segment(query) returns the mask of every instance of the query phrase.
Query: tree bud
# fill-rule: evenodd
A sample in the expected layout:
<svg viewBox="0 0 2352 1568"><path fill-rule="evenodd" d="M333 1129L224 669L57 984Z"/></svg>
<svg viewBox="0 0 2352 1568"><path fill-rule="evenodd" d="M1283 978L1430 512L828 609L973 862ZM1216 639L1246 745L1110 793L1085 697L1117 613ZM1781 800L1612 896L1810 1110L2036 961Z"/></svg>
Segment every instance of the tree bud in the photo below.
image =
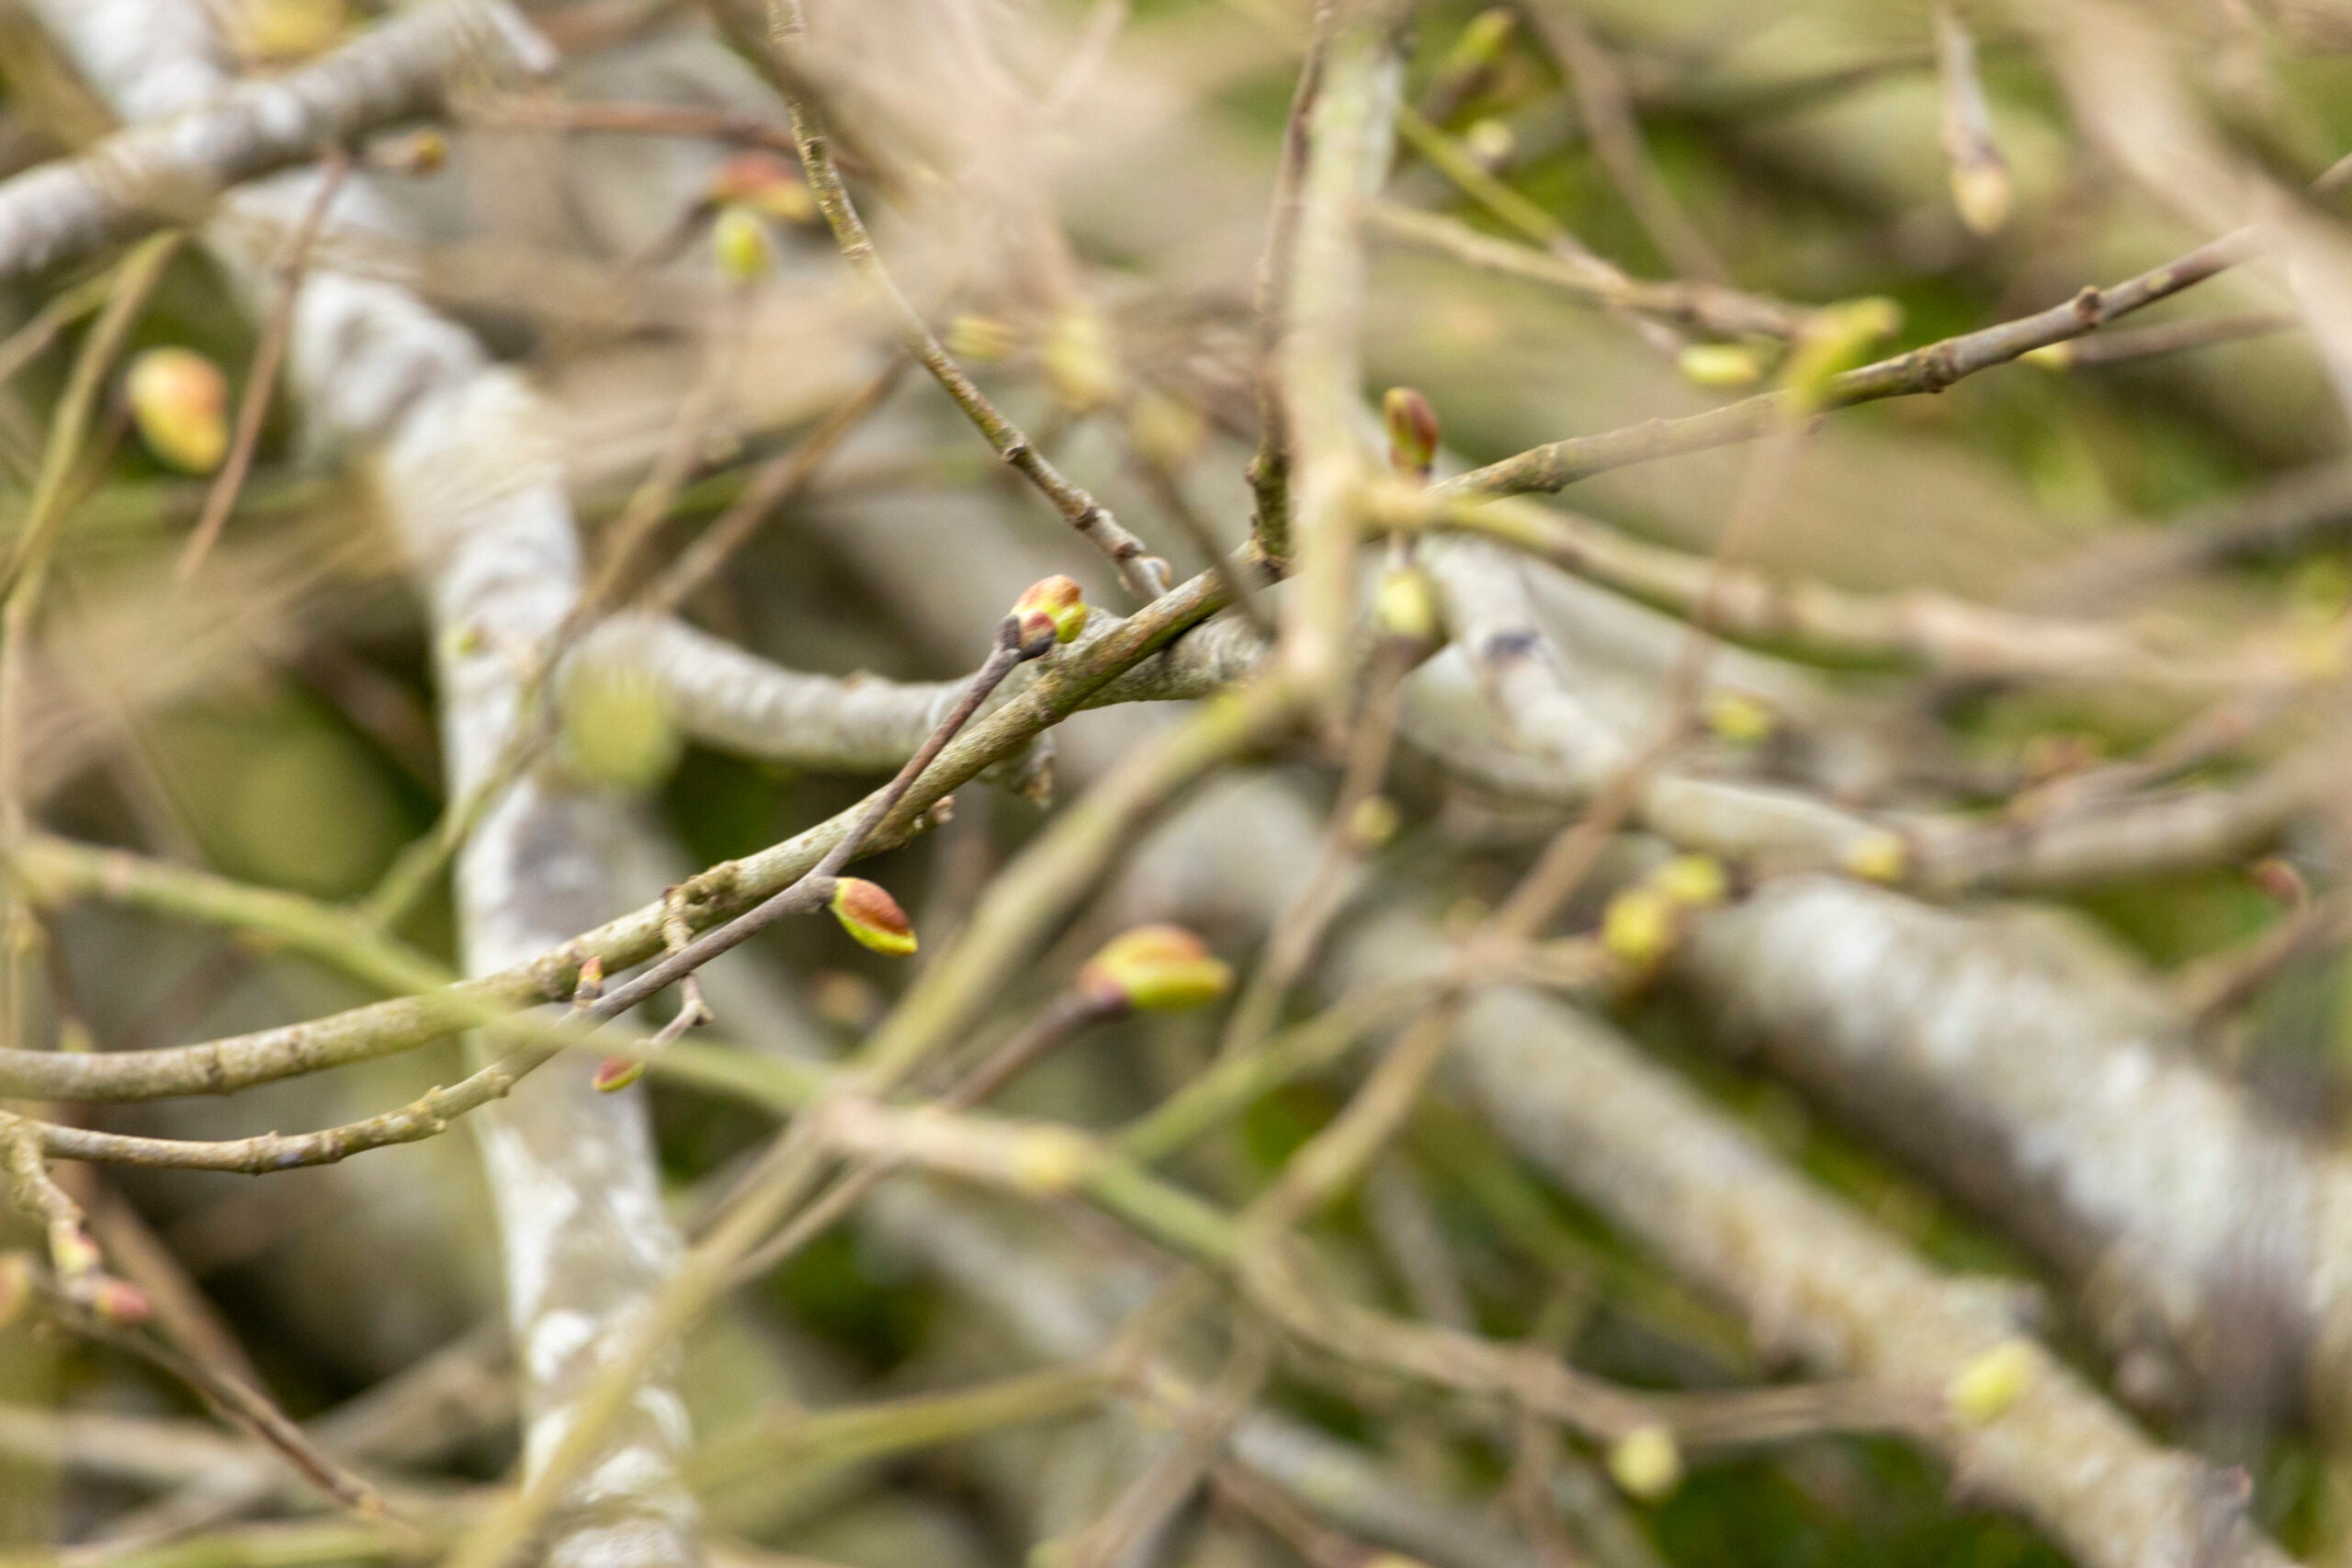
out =
<svg viewBox="0 0 2352 1568"><path fill-rule="evenodd" d="M917 951L917 940L907 916L893 897L879 885L856 877L838 877L830 908L844 931L864 947L890 956L905 956Z"/></svg>
<svg viewBox="0 0 2352 1568"><path fill-rule="evenodd" d="M1383 406L1392 466L1401 474L1426 481L1431 471L1440 440L1440 425L1433 407L1423 394L1412 388L1391 388L1385 396Z"/></svg>
<svg viewBox="0 0 2352 1568"><path fill-rule="evenodd" d="M1024 651L1034 648L1042 652L1046 645L1069 643L1081 634L1090 614L1080 585L1069 576L1057 574L1039 581L1024 590L1012 606L1012 615L1018 623L1021 646Z"/></svg>
<svg viewBox="0 0 2352 1568"><path fill-rule="evenodd" d="M136 426L146 446L164 463L189 473L208 473L219 467L226 453L230 436L227 416L228 383L220 369L204 355L182 347L161 347L143 351L131 363L126 378L127 396Z"/></svg>
<svg viewBox="0 0 2352 1568"><path fill-rule="evenodd" d="M1205 1005L1224 996L1233 982L1231 967L1214 956L1197 935L1171 924L1151 924L1129 930L1106 943L1080 972L1079 985L1090 994L1133 1010L1180 1010Z"/></svg>

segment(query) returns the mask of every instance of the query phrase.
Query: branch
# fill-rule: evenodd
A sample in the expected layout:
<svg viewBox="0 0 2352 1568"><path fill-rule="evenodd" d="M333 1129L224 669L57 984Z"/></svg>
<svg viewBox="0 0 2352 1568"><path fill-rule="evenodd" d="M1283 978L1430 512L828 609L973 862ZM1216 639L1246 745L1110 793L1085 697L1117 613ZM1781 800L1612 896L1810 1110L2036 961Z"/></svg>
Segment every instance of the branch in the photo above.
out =
<svg viewBox="0 0 2352 1568"><path fill-rule="evenodd" d="M277 78L239 83L198 106L179 101L166 106L173 118L116 132L79 157L42 165L0 184L0 281L11 282L84 258L153 231L202 218L219 191L313 159L322 146L351 144L370 131L441 109L450 72L480 62L487 52L534 72L552 64L548 51L501 0L433 0L370 28L332 53ZM131 118L151 118L159 108L134 87L117 106Z"/></svg>
<svg viewBox="0 0 2352 1568"><path fill-rule="evenodd" d="M2105 288L2086 288L2065 304L1971 333L1947 338L1834 377L1822 389L1804 394L1811 405L1826 411L1898 396L1938 392L1969 375L2016 359L2031 351L2082 336L2106 323L2199 284L2253 254L2260 239L2255 231L2244 230L2208 243L2166 264ZM1454 498L1484 498L1529 491L1554 491L1610 469L1758 438L1787 421L1798 393L1764 393L1709 412L1549 443L1445 480L1430 492L1433 512Z"/></svg>
<svg viewBox="0 0 2352 1568"><path fill-rule="evenodd" d="M2308 1147L2193 1059L2181 1017L2111 949L2053 912L1950 913L1852 884L1802 878L1767 887L1751 901L1702 923L1677 972L1780 1069L1988 1213L2087 1289L2089 1309L2109 1348L2136 1367L2141 1392L2172 1402L2195 1383L2247 1415L2298 1396L2337 1415L2347 1409L2345 1354L2352 1342L2352 1292L2339 1284L2352 1266L2352 1162Z"/></svg>

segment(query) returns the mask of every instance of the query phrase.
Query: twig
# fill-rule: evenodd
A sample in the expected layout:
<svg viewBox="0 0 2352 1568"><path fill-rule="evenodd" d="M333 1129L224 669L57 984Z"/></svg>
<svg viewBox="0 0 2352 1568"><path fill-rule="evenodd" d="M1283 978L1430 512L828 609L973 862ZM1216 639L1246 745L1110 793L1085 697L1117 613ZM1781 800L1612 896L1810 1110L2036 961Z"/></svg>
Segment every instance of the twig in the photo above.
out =
<svg viewBox="0 0 2352 1568"><path fill-rule="evenodd" d="M885 268L846 189L832 153L830 138L807 94L799 88L794 61L806 24L797 0L774 0L769 46L784 59L787 68L777 72L776 83L790 112L794 141L811 189L845 260L889 311L904 348L925 367L1004 461L1030 481L1066 521L1113 562L1128 591L1144 600L1168 591L1165 568L1086 491L1069 480L992 403L948 353Z"/></svg>
<svg viewBox="0 0 2352 1568"><path fill-rule="evenodd" d="M486 51L534 68L549 62L544 45L502 0L435 0L368 29L336 51L278 77L240 82L187 118L134 127L117 132L77 158L43 165L0 184L0 281L17 281L165 227L201 217L215 192L312 159L322 145L351 145L385 125L431 113L441 105L449 73L477 65Z"/></svg>
<svg viewBox="0 0 2352 1568"><path fill-rule="evenodd" d="M1951 192L1963 223L1976 234L1989 234L1998 230L2007 219L2012 199L2008 168L1994 138L1989 107L1978 71L1973 39L1951 6L1939 4L1933 16L1941 99L1940 142L1949 164Z"/></svg>
<svg viewBox="0 0 2352 1568"><path fill-rule="evenodd" d="M776 509L804 491L839 446L886 400L903 373L906 361L897 358L823 418L787 452L763 464L724 512L695 538L640 595L640 607L654 613L673 612L712 578Z"/></svg>
<svg viewBox="0 0 2352 1568"><path fill-rule="evenodd" d="M657 901L503 970L439 992L378 1003L299 1024L195 1045L90 1055L0 1049L0 1096L58 1100L132 1100L233 1091L240 1088L408 1049L480 1022L484 1007L516 1007L569 997L581 965L593 956L613 973L660 952L665 905ZM903 797L868 840L876 849L904 840L933 804L1079 707L1117 675L1223 604L1214 575L1204 573L1125 621L1113 633L1057 659L1038 682L970 728ZM798 878L846 833L865 808L854 807L756 855L715 866L684 883L683 897L696 919L741 909Z"/></svg>
<svg viewBox="0 0 2352 1568"><path fill-rule="evenodd" d="M2047 369L2063 370L2099 367L2301 330L2304 324L2301 317L2290 312L2249 310L2105 333L2035 350L2030 357L2033 363Z"/></svg>
<svg viewBox="0 0 2352 1568"><path fill-rule="evenodd" d="M1548 250L1538 250L1485 234L1453 219L1378 200L1364 207L1364 219L1369 235L1442 254L1480 271L1540 283L1599 304L1732 338L1752 333L1792 338L1803 330L1809 312L1799 307L1710 284L1634 278L1612 267Z"/></svg>
<svg viewBox="0 0 2352 1568"><path fill-rule="evenodd" d="M225 525L247 476L291 331L294 310L312 249L327 214L348 173L351 158L340 149L331 149L322 162L322 171L311 201L278 262L279 293L258 340L241 396L226 460L209 489L199 518L176 563L175 575L183 583L194 577Z"/></svg>
<svg viewBox="0 0 2352 1568"><path fill-rule="evenodd" d="M1807 412L1830 410L1892 397L1940 391L1968 375L2011 361L2035 349L2082 336L2106 323L2205 281L2255 253L2261 240L2257 231L2246 229L2208 243L2165 264L2106 288L2086 288L2066 304L1938 342L1832 377ZM1789 412L1797 400L1788 391L1767 392L1697 415L1652 422L1540 446L1442 482L1431 490L1432 501L1559 490L1601 471L1761 437Z"/></svg>
<svg viewBox="0 0 2352 1568"><path fill-rule="evenodd" d="M1279 569L1290 553L1289 435L1282 360L1292 296L1302 186L1309 144L1308 122L1319 90L1337 6L1318 6L1285 122L1262 249L1254 275L1253 342L1256 356L1253 388L1260 425L1259 446L1247 472L1253 491L1252 544L1260 555Z"/></svg>
<svg viewBox="0 0 2352 1568"><path fill-rule="evenodd" d="M1568 75L1590 142L1613 183L1668 265L1682 277L1720 285L1729 276L1724 265L1659 175L1649 156L1624 82L1608 53L1561 0L1549 0L1533 7L1534 24Z"/></svg>
<svg viewBox="0 0 2352 1568"><path fill-rule="evenodd" d="M1358 231L1358 207L1385 175L1399 70L1392 35L1402 12L1393 0L1337 0L1320 79L1306 114L1307 141L1278 364L1289 451L1294 584L1282 612L1283 667L1309 705L1335 716L1343 701L1348 644L1353 628L1359 530L1355 492L1362 467L1354 427L1362 392L1360 331L1367 269Z"/></svg>

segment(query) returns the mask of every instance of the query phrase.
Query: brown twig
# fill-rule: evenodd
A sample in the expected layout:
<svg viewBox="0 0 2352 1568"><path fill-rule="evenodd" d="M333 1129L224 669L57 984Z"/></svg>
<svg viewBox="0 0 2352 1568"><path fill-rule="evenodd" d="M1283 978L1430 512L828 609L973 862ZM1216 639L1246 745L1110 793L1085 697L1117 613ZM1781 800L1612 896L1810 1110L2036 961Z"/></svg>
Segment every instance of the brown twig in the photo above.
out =
<svg viewBox="0 0 2352 1568"><path fill-rule="evenodd" d="M844 185L832 152L830 136L808 94L797 85L800 76L793 60L807 27L797 0L771 0L774 17L768 44L786 63L775 79L790 113L794 142L810 187L846 262L887 308L905 350L924 366L1006 463L1039 491L1061 516L1111 560L1129 592L1145 600L1166 592L1168 585L1165 568L1087 491L1066 478L1022 429L1004 416L951 355L888 273Z"/></svg>
<svg viewBox="0 0 2352 1568"><path fill-rule="evenodd" d="M348 153L331 148L324 157L313 197L277 263L279 291L255 347L240 400L227 457L209 490L198 521L175 565L175 577L183 583L194 578L227 523L248 473L290 334L295 307L314 244L352 164Z"/></svg>

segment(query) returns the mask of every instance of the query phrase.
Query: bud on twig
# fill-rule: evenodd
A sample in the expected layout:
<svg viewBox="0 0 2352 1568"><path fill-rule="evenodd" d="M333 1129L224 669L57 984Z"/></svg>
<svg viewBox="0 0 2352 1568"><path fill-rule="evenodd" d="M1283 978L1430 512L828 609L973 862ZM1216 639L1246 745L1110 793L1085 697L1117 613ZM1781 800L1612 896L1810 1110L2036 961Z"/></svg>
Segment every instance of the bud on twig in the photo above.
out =
<svg viewBox="0 0 2352 1568"><path fill-rule="evenodd" d="M1213 955L1198 936L1183 928L1169 924L1151 924L1127 931L1103 945L1080 971L1077 984L1087 995L1125 1010L1182 1010L1204 1005L1224 996L1233 983L1231 967Z"/></svg>
<svg viewBox="0 0 2352 1568"><path fill-rule="evenodd" d="M1900 329L1903 312L1894 300L1874 297L1834 305L1815 312L1795 344L1782 372L1782 382L1804 404L1817 404L1831 378L1860 363L1877 342Z"/></svg>
<svg viewBox="0 0 2352 1568"><path fill-rule="evenodd" d="M729 204L718 211L711 231L714 252L721 273L734 283L746 285L759 281L774 269L774 252L766 226L755 210L742 204Z"/></svg>
<svg viewBox="0 0 2352 1568"><path fill-rule="evenodd" d="M1436 589L1426 571L1410 565L1393 567L1385 572L1374 595L1375 622L1384 636L1399 638L1419 645L1434 645L1443 639L1443 621Z"/></svg>
<svg viewBox="0 0 2352 1568"><path fill-rule="evenodd" d="M1669 1495L1679 1486L1683 1472L1679 1448L1671 1431L1660 1424L1639 1427L1617 1440L1609 1450L1607 1463L1611 1475L1628 1495L1645 1501L1657 1501Z"/></svg>
<svg viewBox="0 0 2352 1568"><path fill-rule="evenodd" d="M142 352L132 361L126 378L127 397L136 427L147 446L162 461L187 473L209 473L223 461L230 437L227 412L227 381L219 368L206 356L183 347L160 347Z"/></svg>
<svg viewBox="0 0 2352 1568"><path fill-rule="evenodd" d="M2037 1376L2037 1352L2031 1342L2019 1337L2004 1340L1973 1359L1953 1376L1946 1387L1946 1404L1956 1420L1970 1426L1985 1425L2005 1414L2030 1391Z"/></svg>
<svg viewBox="0 0 2352 1568"><path fill-rule="evenodd" d="M1679 353L1678 365L1685 378L1696 384L1706 387L1735 388L1752 385L1761 379L1766 366L1762 355L1751 345L1734 343L1699 343L1686 345Z"/></svg>
<svg viewBox="0 0 2352 1568"><path fill-rule="evenodd" d="M1874 829L1859 836L1841 852L1838 869L1856 878L1883 884L1901 882L1910 870L1910 851L1904 838L1886 829Z"/></svg>
<svg viewBox="0 0 2352 1568"><path fill-rule="evenodd" d="M1383 407L1392 465L1403 476L1424 482L1430 478L1440 440L1440 425L1432 405L1423 394L1412 388L1393 388L1385 395Z"/></svg>
<svg viewBox="0 0 2352 1568"><path fill-rule="evenodd" d="M1012 615L1018 624L1019 646L1025 656L1035 657L1054 644L1068 644L1082 633L1091 611L1083 600L1081 586L1069 576L1057 574L1039 581L1023 592L1012 606Z"/></svg>
<svg viewBox="0 0 2352 1568"><path fill-rule="evenodd" d="M1042 363L1048 382L1059 402L1071 412L1082 413L1115 401L1119 392L1120 369L1108 326L1101 311L1082 301L1057 314L1048 325L1041 351Z"/></svg>
<svg viewBox="0 0 2352 1568"><path fill-rule="evenodd" d="M878 885L861 878L838 877L830 907L844 931L864 947L892 956L906 956L917 951L917 941L909 919L893 897Z"/></svg>

